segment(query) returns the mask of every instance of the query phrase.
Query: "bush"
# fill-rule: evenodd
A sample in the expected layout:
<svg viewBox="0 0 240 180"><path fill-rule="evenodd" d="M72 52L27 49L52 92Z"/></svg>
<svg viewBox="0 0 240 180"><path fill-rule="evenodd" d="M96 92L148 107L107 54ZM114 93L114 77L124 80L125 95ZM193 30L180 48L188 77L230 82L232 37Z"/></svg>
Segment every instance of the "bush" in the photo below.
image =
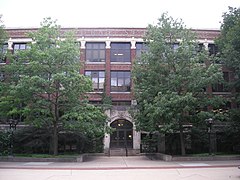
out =
<svg viewBox="0 0 240 180"><path fill-rule="evenodd" d="M0 156L4 156L9 154L10 143L11 137L11 133L8 131L1 131L0 134Z"/></svg>
<svg viewBox="0 0 240 180"><path fill-rule="evenodd" d="M24 153L28 154L35 153L51 154L52 142L51 133L48 129L44 128L39 128L31 127L30 126L18 130L14 135L15 139L14 144L14 152L17 153ZM69 153L77 153L98 152L102 152L103 148L103 143L102 139L103 137L92 136L88 136L84 134L77 131L70 131L62 130L59 134L59 152L60 154Z"/></svg>

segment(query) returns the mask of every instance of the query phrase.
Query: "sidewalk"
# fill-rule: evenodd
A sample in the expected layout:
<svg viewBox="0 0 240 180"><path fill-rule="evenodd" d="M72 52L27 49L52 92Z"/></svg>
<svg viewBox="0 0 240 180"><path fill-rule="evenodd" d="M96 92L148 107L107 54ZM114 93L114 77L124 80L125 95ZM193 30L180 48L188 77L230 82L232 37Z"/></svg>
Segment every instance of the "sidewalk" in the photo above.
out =
<svg viewBox="0 0 240 180"><path fill-rule="evenodd" d="M42 170L46 169L59 170L113 170L120 169L118 170L127 169L164 169L187 168L209 168L232 167L238 167L240 164L240 160L222 161L175 161L167 162L159 160L151 160L144 156L131 156L127 157L115 156L110 157L102 156L92 156L88 157L87 161L82 163L74 162L69 163L69 162L62 163L58 162L0 162L0 169L31 169Z"/></svg>

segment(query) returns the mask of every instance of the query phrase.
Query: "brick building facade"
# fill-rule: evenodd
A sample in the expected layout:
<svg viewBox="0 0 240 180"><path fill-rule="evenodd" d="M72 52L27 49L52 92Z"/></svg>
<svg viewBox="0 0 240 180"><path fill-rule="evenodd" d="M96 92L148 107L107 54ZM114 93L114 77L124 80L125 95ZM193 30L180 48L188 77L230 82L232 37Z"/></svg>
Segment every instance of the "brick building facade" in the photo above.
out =
<svg viewBox="0 0 240 180"><path fill-rule="evenodd" d="M106 133L104 140L104 150L107 154L113 149L118 149L120 153L127 148L129 154L136 154L140 152L141 137L141 133L136 131L135 128L134 121L128 111L129 107L135 103L132 90L133 88L133 84L131 78L131 71L134 60L137 57L145 50L143 44L143 38L147 28L78 28L74 29L70 28L63 28L62 31L75 31L77 40L81 43L79 47L81 52L80 59L83 65L80 73L90 77L92 79L94 91L89 94L89 100L94 104L101 104L102 94L105 90L106 95L111 97L113 106L111 110L107 110L108 119L107 121L108 125L117 129L110 135ZM26 33L38 30L33 28L31 29L6 29L9 36L8 44L4 47L13 51L27 48L26 43L31 42L31 39L27 38ZM214 44L214 39L220 34L220 30L191 30L196 32L199 43L202 47L208 50L210 54L215 54L217 50L216 46ZM229 92L224 89L223 85L220 84L213 87L208 87L207 92L211 95L217 95L230 96L234 92ZM223 67L223 71L225 80L228 81L232 78L230 72L227 68ZM0 63L2 65L9 63L2 60ZM234 107L235 103L230 103L229 106ZM163 146L161 151L164 151L164 144Z"/></svg>

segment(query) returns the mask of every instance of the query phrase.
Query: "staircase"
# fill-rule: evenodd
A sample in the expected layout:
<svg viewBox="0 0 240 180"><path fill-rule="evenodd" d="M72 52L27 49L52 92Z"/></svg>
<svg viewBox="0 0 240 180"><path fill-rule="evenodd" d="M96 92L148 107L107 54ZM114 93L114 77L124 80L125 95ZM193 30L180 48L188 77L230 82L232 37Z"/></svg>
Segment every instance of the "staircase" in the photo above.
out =
<svg viewBox="0 0 240 180"><path fill-rule="evenodd" d="M124 148L111 148L109 151L109 155L112 156L134 156L140 154L138 153L134 150L131 148L126 149Z"/></svg>
<svg viewBox="0 0 240 180"><path fill-rule="evenodd" d="M125 148L111 148L110 151L110 156L128 156L126 155L127 153Z"/></svg>

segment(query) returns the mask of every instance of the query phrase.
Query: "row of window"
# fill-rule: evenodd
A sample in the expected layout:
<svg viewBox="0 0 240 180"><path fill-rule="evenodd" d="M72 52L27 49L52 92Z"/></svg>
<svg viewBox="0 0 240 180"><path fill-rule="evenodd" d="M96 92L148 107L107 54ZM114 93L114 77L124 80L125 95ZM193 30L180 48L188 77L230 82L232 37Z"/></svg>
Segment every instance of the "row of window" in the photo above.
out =
<svg viewBox="0 0 240 180"><path fill-rule="evenodd" d="M112 42L111 45L111 49L110 56L111 62L131 62L131 44L129 43L121 42L123 43ZM90 42L86 43L86 61L89 62L105 62L106 58L106 50L105 46L106 46L104 42ZM138 43L140 42L136 43L136 58L140 57L143 52L147 52L148 51L148 47L143 43ZM13 46L13 51L16 52L20 50L24 50L30 47L25 43L15 43ZM210 55L214 55L218 53L218 51L217 47L213 44L209 44L208 46ZM7 46L6 44L1 48L2 54L5 54L7 50ZM203 44L199 44L199 46L196 51L201 51L203 48ZM175 49L179 48L177 43L173 45L174 50ZM4 61L3 57L2 59L1 57L0 61Z"/></svg>
<svg viewBox="0 0 240 180"><path fill-rule="evenodd" d="M131 75L130 71L111 71L111 91L114 92L130 92L131 90ZM85 75L90 77L91 78L93 83L93 87L95 91L103 91L104 87L105 79L105 71L85 71Z"/></svg>
<svg viewBox="0 0 240 180"><path fill-rule="evenodd" d="M111 92L130 92L131 90L131 75L130 71L111 71ZM104 87L105 79L105 71L85 71L85 75L90 77L91 78L93 83L93 87L95 91L103 91ZM212 85L212 91L215 92L228 92L229 90L225 83L217 83L219 84ZM229 72L223 72L223 77L225 82L229 82L230 80L230 76Z"/></svg>

